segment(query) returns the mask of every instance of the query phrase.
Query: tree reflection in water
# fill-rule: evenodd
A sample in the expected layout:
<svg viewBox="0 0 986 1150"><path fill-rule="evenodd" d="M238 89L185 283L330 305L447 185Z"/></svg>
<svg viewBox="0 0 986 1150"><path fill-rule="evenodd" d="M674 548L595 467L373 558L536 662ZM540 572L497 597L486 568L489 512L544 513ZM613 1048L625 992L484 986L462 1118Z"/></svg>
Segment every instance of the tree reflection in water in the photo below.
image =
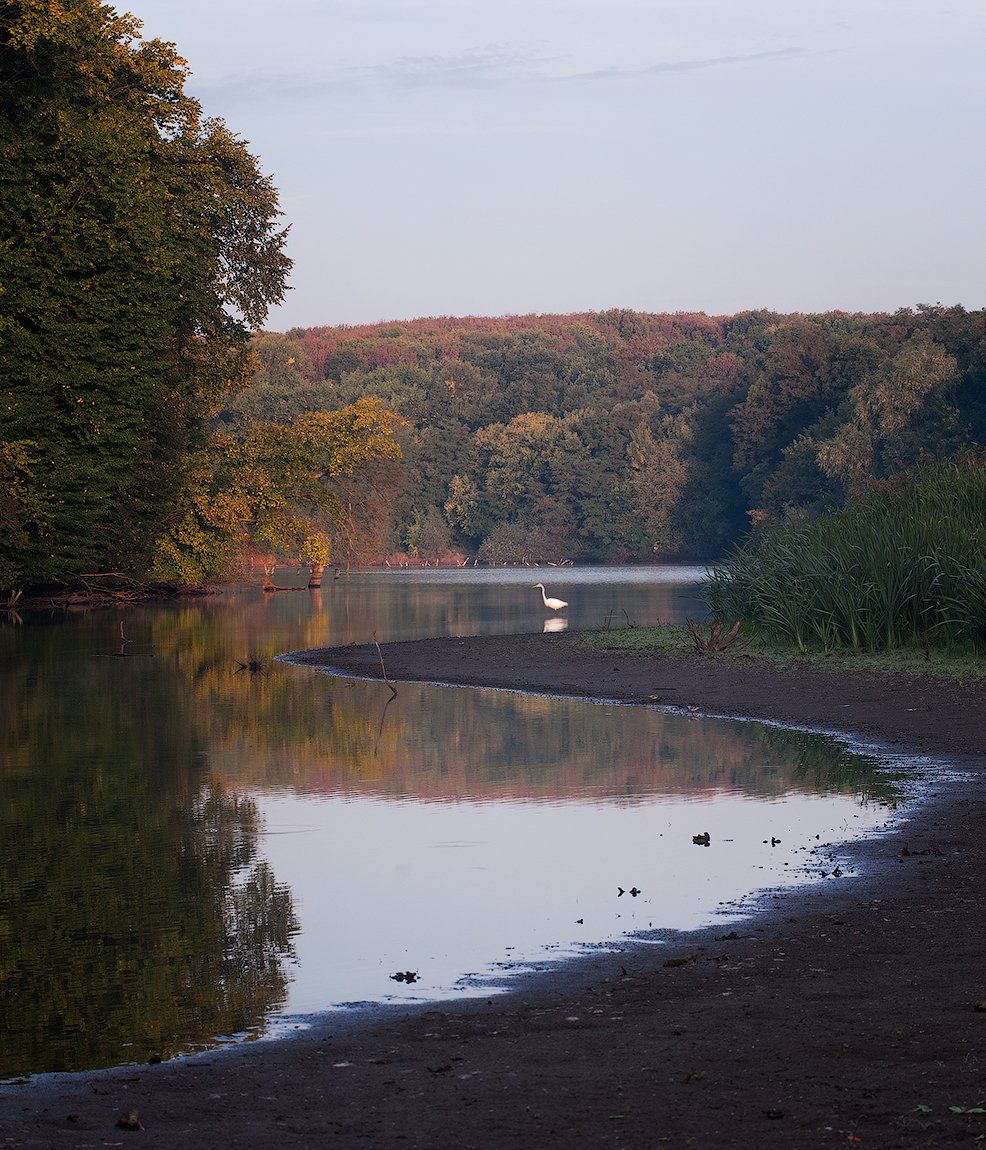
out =
<svg viewBox="0 0 986 1150"><path fill-rule="evenodd" d="M227 791L205 766L198 735L166 675L149 694L138 678L120 675L121 662L63 664L52 659L0 676L0 702L10 719L0 741L0 1077L47 1070L72 1070L173 1053L256 1027L284 1001L295 920L291 896L256 854L260 818L255 802Z"/></svg>

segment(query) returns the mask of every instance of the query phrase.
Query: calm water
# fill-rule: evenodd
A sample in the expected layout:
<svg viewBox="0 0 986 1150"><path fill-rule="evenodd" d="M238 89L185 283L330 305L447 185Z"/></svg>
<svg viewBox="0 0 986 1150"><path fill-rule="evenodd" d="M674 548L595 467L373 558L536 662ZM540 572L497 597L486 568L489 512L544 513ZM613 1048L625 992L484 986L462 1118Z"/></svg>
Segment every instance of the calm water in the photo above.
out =
<svg viewBox="0 0 986 1150"><path fill-rule="evenodd" d="M528 571L371 573L327 584L322 594L234 595L0 627L0 1076L108 1065L207 1046L230 1036L256 1035L342 1003L483 993L517 965L531 965L636 931L698 925L760 886L793 884L826 866L809 848L871 829L887 820L893 785L868 761L827 740L744 723L688 718L651 709L467 689L405 684L394 701L379 684L347 681L278 661L251 676L235 660L379 637L542 630L546 617ZM572 628L630 618L639 625L698 613L691 569L567 571L546 581L549 593L569 600ZM410 986L389 977L407 969L419 976ZM707 831L713 845L695 846L691 836Z"/></svg>

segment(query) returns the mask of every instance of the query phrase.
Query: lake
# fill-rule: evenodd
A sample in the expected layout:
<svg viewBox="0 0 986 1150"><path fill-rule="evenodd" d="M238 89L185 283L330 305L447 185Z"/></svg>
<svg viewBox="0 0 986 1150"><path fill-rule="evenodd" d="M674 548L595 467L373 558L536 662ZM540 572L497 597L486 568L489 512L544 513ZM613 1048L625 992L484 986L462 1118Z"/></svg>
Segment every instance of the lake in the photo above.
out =
<svg viewBox="0 0 986 1150"><path fill-rule="evenodd" d="M643 931L696 927L740 910L752 891L818 880L834 866L826 847L884 826L902 792L880 765L827 737L634 707L495 691L405 683L394 700L384 685L339 678L272 658L284 652L360 641L541 630L559 617L543 608L534 581L571 603L564 616L574 628L678 620L701 613L696 568L375 571L327 581L321 593L237 589L220 596L66 616L58 614L0 628L0 693L5 718L0 753L0 1077L144 1060L289 1030L313 1014L347 1004L492 994L511 974ZM263 660L257 674L240 668L249 659ZM282 585L305 577L286 570Z"/></svg>

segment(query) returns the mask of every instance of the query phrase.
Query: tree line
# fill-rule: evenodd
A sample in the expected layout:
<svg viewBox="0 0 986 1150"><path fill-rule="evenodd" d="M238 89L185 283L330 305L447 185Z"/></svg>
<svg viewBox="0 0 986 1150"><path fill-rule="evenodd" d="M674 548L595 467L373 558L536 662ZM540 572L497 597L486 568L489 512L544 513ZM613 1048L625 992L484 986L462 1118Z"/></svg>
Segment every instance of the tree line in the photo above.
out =
<svg viewBox="0 0 986 1150"><path fill-rule="evenodd" d="M841 506L850 492L928 459L962 456L986 443L986 312L955 307L921 306L888 314L783 315L761 310L721 318L697 314L652 315L622 310L577 315L414 320L406 323L301 329L255 336L253 383L230 398L218 422L238 439L256 422L289 423L307 413L337 410L373 398L405 422L397 434L404 457L400 479L374 520L362 557L380 559L386 550L427 558L459 552L493 562L582 560L605 561L720 557L757 525L812 515Z"/></svg>

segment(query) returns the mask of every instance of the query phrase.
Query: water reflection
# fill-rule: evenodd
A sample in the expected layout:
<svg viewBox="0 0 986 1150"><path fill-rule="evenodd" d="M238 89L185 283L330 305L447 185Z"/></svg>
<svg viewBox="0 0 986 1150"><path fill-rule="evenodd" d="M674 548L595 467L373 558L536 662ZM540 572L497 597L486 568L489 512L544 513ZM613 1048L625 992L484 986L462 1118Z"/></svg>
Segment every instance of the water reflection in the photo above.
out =
<svg viewBox="0 0 986 1150"><path fill-rule="evenodd" d="M290 893L257 853L260 817L253 800L228 791L203 771L197 749L184 742L180 728L163 746L149 731L142 741L134 725L117 721L125 708L109 702L96 714L81 715L74 707L58 708L38 746L44 769L33 771L4 757L0 868L0 1076L46 1069L74 1069L175 1052L256 1026L286 1001L285 964L297 926ZM140 759L133 757L134 741L142 742ZM115 755L122 739L127 754Z"/></svg>
<svg viewBox="0 0 986 1150"><path fill-rule="evenodd" d="M261 1030L275 1016L352 999L468 991L461 977L653 924L685 926L709 916L716 904L795 870L805 838L875 825L890 785L863 760L821 740L744 724L697 721L661 712L494 692L403 684L395 700L381 685L336 679L269 659L282 651L369 638L542 627L543 611L528 601L530 573L506 573L493 585L431 573L338 582L318 593L245 594L0 628L0 891L0 1074L107 1065L210 1043L219 1035ZM688 587L617 581L607 572L597 585L573 579L563 590L575 620L602 619L619 604L645 622L683 610ZM395 969L421 969L421 982L402 989L387 977ZM711 832L714 849L692 848L692 833ZM617 885L644 891L637 899L616 899Z"/></svg>
<svg viewBox="0 0 986 1150"><path fill-rule="evenodd" d="M299 961L284 1010L289 1013L324 1009L327 1003L488 993L491 973L576 951L577 946L652 927L687 929L708 921L723 901L737 900L761 885L792 885L823 866L809 847L871 830L887 817L880 800L897 798L895 786L864 757L850 753L830 739L738 722L701 720L654 710L500 692L404 683L394 699L382 685L321 676L325 724L312 742L288 747L274 731L225 757L227 784L260 796L269 829L264 853L295 893L302 928L296 941ZM394 985L388 974L410 968L421 975L413 986ZM692 836L708 831L712 847L696 849ZM619 886L642 888L637 898L618 896ZM300 677L291 689L308 690Z"/></svg>

